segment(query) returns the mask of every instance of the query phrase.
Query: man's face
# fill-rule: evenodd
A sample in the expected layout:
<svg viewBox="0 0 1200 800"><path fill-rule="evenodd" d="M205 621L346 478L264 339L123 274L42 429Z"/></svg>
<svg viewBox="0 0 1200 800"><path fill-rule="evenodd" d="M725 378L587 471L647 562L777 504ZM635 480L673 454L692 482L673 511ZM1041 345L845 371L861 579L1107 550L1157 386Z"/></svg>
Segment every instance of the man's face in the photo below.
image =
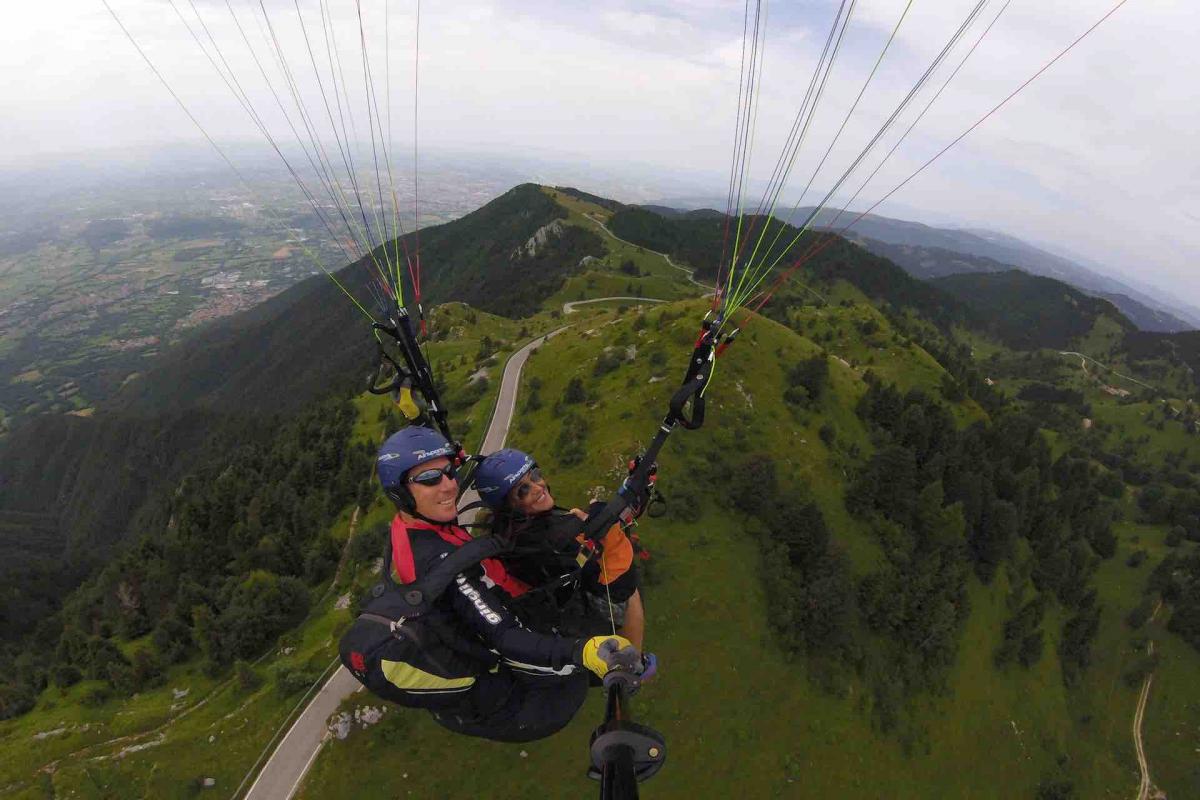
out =
<svg viewBox="0 0 1200 800"><path fill-rule="evenodd" d="M442 522L449 522L454 520L457 515L456 505L458 490L457 480L443 472L451 463L447 457L439 457L412 468L406 476L407 485L413 496L416 512L427 519Z"/></svg>

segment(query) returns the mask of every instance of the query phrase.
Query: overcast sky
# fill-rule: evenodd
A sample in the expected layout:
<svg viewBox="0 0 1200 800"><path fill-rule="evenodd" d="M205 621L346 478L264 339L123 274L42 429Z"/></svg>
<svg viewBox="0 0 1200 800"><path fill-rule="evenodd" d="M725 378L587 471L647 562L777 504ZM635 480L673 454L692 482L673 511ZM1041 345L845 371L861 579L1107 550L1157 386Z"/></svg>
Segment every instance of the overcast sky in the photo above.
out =
<svg viewBox="0 0 1200 800"><path fill-rule="evenodd" d="M1053 68L936 164L876 210L880 214L978 224L1088 256L1200 306L1200 163L1195 146L1200 120L1196 75L1200 75L1200 4L1193 0L1129 0L1124 7ZM743 3L711 0L585 2L581 0L443 0L423 3L420 30L420 140L423 147L575 160L600 172L625 164L644 177L633 193L654 193L655 175L680 178L722 196L732 148L742 42ZM46 4L9 1L0 10L0 165L10 166L74 151L204 141L126 39L100 0L62 0ZM855 204L859 209L874 202L1004 97L1115 5L1115 0L1013 0L966 66ZM108 0L136 39L204 127L221 143L262 139L180 19L181 13L206 44L192 2L271 133L286 143L292 136L223 0ZM770 174L837 9L829 0L771 3L752 167L760 182ZM805 202L818 200L921 74L978 0L915 0L874 81ZM789 184L796 200L863 82L908 0L859 0L824 99ZM363 23L380 116L390 115L396 152L411 148L415 2L392 0L385 25L384 0L362 0ZM327 147L335 147L291 0L264 0L271 25ZM353 1L328 0L354 127L362 134L367 127L359 21ZM256 0L228 0L273 82L285 93ZM932 85L934 91L1004 4L990 0ZM301 0L309 32L329 90L319 3ZM925 101L920 98L900 127L832 203L847 200Z"/></svg>

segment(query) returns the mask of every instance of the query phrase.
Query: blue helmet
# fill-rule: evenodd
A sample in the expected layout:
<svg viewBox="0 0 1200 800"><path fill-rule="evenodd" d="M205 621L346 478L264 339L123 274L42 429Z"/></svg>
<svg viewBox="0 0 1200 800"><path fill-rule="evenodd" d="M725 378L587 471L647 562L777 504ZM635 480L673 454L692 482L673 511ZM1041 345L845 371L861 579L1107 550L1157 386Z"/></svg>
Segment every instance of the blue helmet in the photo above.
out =
<svg viewBox="0 0 1200 800"><path fill-rule="evenodd" d="M486 456L476 469L473 480L477 491L483 503L494 510L502 507L508 494L535 465L533 458L520 450L507 448Z"/></svg>
<svg viewBox="0 0 1200 800"><path fill-rule="evenodd" d="M437 431L421 426L408 426L394 433L381 445L376 462L376 472L386 494L394 501L404 506L411 504L411 495L405 483L405 477L413 467L439 457L455 458L458 454L456 447Z"/></svg>

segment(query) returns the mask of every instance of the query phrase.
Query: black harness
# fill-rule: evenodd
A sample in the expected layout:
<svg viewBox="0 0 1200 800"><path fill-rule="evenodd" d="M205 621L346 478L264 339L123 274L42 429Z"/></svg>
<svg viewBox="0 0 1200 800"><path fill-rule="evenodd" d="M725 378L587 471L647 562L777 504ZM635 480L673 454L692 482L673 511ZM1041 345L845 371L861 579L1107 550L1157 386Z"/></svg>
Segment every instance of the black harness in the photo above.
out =
<svg viewBox="0 0 1200 800"><path fill-rule="evenodd" d="M448 554L423 576L409 584L399 584L390 575L391 544L386 548L383 580L372 589L362 612L339 641L341 663L367 688L381 698L407 706L436 709L454 707L469 685L452 688L429 687L416 683L397 685L387 674L387 664L404 664L437 682L469 684L467 680L490 670L499 660L499 656L475 638L465 633L435 605L459 574L507 550L507 544L493 537L483 537L467 542Z"/></svg>

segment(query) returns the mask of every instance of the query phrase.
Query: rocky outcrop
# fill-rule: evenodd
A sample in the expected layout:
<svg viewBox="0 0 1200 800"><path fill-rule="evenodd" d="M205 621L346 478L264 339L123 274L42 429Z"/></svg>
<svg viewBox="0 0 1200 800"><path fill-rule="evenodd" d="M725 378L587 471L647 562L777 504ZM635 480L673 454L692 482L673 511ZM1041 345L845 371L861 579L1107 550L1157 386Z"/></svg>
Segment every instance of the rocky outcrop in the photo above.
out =
<svg viewBox="0 0 1200 800"><path fill-rule="evenodd" d="M532 258L538 254L552 238L556 239L562 235L565 227L562 220L557 219L538 229L525 243L514 250L512 257L517 258L524 256Z"/></svg>

